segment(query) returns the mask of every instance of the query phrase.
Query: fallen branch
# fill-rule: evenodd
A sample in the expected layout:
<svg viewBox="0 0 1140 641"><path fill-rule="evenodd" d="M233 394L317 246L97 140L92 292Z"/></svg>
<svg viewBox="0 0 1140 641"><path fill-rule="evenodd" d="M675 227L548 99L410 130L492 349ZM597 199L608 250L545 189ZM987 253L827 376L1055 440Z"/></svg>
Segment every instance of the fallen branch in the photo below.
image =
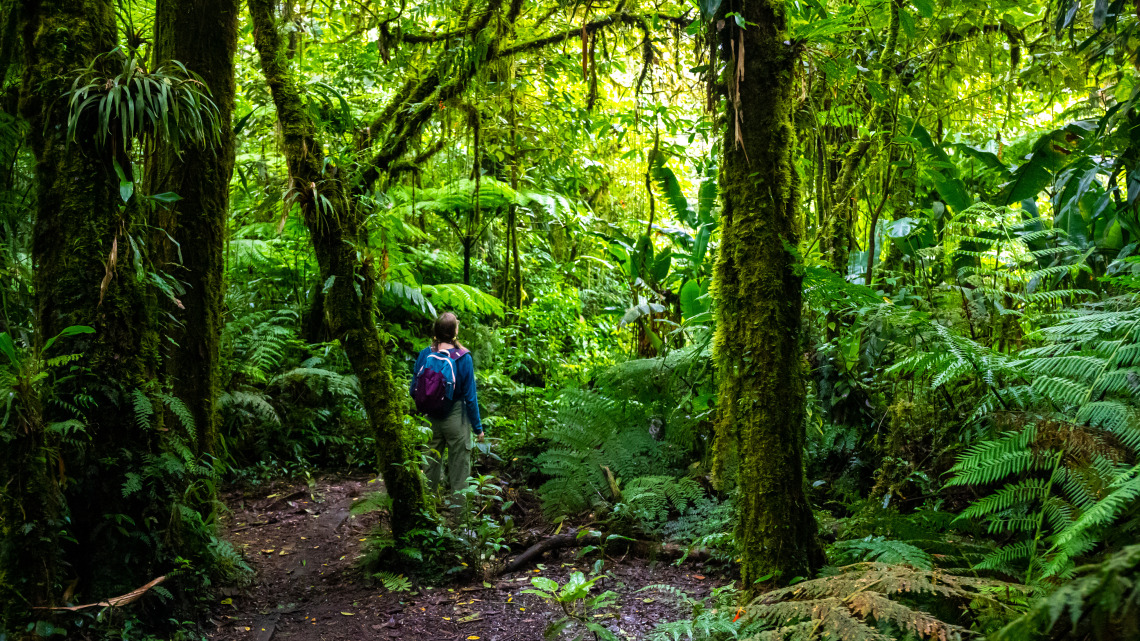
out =
<svg viewBox="0 0 1140 641"><path fill-rule="evenodd" d="M137 589L126 594L108 599L104 601L76 606L39 606L32 608L39 610L66 611L76 611L93 607L121 607L129 604L137 600L152 588L165 581L167 577L165 575L157 578Z"/></svg>
<svg viewBox="0 0 1140 641"><path fill-rule="evenodd" d="M505 566L499 574L507 574L517 571L535 561L546 552L557 549L601 544L603 537L596 533L567 532L546 538L532 545ZM701 547L690 550L685 546L669 543L661 543L643 540L621 540L619 544L625 544L627 551L632 551L636 556L675 558L686 558L686 560L705 561L712 558L712 552L707 548Z"/></svg>
<svg viewBox="0 0 1140 641"><path fill-rule="evenodd" d="M536 543L522 553L504 567L501 574L514 572L540 557L545 552L566 547L578 547L600 543L599 534L591 533L580 535L576 532L569 532L550 537Z"/></svg>

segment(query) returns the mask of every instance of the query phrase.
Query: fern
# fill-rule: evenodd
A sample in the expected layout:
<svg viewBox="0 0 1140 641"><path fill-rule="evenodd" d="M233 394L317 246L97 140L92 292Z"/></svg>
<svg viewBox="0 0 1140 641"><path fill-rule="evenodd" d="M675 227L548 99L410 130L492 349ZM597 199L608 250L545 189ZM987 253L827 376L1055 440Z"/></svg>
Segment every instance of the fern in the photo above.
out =
<svg viewBox="0 0 1140 641"><path fill-rule="evenodd" d="M400 593L412 590L412 583L408 578L401 574L395 573L388 571L380 571L373 574L373 578L380 582L387 591Z"/></svg>
<svg viewBox="0 0 1140 641"><path fill-rule="evenodd" d="M135 424L141 430L151 429L154 415L154 408L152 403L146 394L140 389L133 389L130 394Z"/></svg>
<svg viewBox="0 0 1140 641"><path fill-rule="evenodd" d="M879 536L869 536L862 539L839 541L832 545L829 557L834 561L845 564L863 561L873 561L886 564L906 564L920 570L929 570L933 568L933 560L929 553L907 542L892 540Z"/></svg>
<svg viewBox="0 0 1140 641"><path fill-rule="evenodd" d="M962 518L981 521L991 533L1015 536L1009 544L991 551L978 567L1039 578L1071 573L1075 557L1088 551L1114 521L1140 497L1136 471L1120 464L1135 457L1140 447L1140 416L1136 404L1136 381L1140 379L1140 310L1131 298L1122 298L1067 311L1035 333L1043 342L1012 357L997 353L934 322L919 327L921 349L910 351L890 369L898 375L927 376L931 387L977 386L987 390L971 419L980 423L1014 427L968 448L950 471L949 486L997 487L962 513Z"/></svg>
<svg viewBox="0 0 1140 641"><path fill-rule="evenodd" d="M561 396L555 421L543 435L551 441L550 447L536 458L540 470L551 478L539 488L545 512L550 516L576 513L596 507L609 507L615 499L614 490L617 480L649 476L660 476L659 472L669 470L669 430L665 441L658 442L651 433L651 414L644 404L631 400L619 401L598 393L573 390L568 390ZM669 491L679 491L677 486Z"/></svg>
<svg viewBox="0 0 1140 641"><path fill-rule="evenodd" d="M386 492L378 491L369 494L354 502L350 507L350 513L357 516L371 512L390 509L392 505L392 499Z"/></svg>
<svg viewBox="0 0 1140 641"><path fill-rule="evenodd" d="M743 631L734 618L736 610L734 606L739 597L739 591L731 584L713 589L709 595L703 599L694 599L681 589L665 584L657 584L644 587L639 592L654 591L672 599L678 610L688 611L689 616L675 621L659 623L647 638L651 641L678 641L682 639L738 639Z"/></svg>
<svg viewBox="0 0 1140 641"><path fill-rule="evenodd" d="M1098 564L1078 569L1079 576L1033 604L1029 610L992 636L995 641L1018 641L1049 636L1053 638L1133 638L1140 625L1140 583L1136 580L1140 565L1140 545L1131 545Z"/></svg>
<svg viewBox="0 0 1140 641"><path fill-rule="evenodd" d="M640 476L628 482L621 492L622 501L613 508L615 517L630 521L632 526L648 533L657 533L673 513L684 515L687 509L704 496L704 490L697 482L689 478L676 478L669 476Z"/></svg>
<svg viewBox="0 0 1140 641"><path fill-rule="evenodd" d="M971 634L969 625L984 609L1006 607L1027 593L1023 586L991 580L879 563L860 563L842 568L838 574L807 581L763 594L742 609L742 615L751 621L762 621L769 629L751 638L767 640L791 639L889 640L909 635L923 639L960 639ZM922 600L955 605L964 615L964 621L950 622L937 618L920 607ZM902 633L896 637L886 631L897 629Z"/></svg>
<svg viewBox="0 0 1140 641"><path fill-rule="evenodd" d="M1094 292L1071 287L1072 276L1079 271L1091 271L1077 248L1066 243L1065 234L1057 229L1038 229L1040 222L1035 218L1024 218L1020 211L979 202L964 210L946 224L945 240L955 244L948 257L956 267L959 283L977 288L983 295L986 311L992 316L1023 313L1032 309L1045 310L1057 307L1061 302L1092 296Z"/></svg>

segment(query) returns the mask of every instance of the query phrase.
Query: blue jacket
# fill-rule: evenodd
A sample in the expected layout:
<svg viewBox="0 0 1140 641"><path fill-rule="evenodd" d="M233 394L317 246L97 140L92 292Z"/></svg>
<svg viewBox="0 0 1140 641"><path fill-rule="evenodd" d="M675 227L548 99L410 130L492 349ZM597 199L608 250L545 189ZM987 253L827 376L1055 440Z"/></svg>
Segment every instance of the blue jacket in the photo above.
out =
<svg viewBox="0 0 1140 641"><path fill-rule="evenodd" d="M468 354L455 361L456 371L456 385L453 397L464 402L467 415L475 433L479 434L483 433L474 373L473 358ZM432 350L430 346L420 351L413 369L413 378L409 390L410 395L414 390L415 373L421 369Z"/></svg>

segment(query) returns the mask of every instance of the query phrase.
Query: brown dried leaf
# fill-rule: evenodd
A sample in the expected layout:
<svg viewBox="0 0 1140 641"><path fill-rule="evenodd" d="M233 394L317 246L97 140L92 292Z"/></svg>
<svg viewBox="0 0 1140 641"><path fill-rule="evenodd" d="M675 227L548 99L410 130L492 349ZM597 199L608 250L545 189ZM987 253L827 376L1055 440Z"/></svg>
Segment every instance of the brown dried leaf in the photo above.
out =
<svg viewBox="0 0 1140 641"><path fill-rule="evenodd" d="M113 240L111 249L106 263L105 274L100 284L99 305L103 302L104 296L109 287L111 281L113 277L117 261L117 234Z"/></svg>

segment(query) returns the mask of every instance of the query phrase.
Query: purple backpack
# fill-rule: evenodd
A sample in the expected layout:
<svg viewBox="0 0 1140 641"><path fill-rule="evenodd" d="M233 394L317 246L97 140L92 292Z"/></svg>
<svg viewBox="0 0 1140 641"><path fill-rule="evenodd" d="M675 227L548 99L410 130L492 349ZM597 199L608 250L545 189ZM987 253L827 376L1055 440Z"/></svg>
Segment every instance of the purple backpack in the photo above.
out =
<svg viewBox="0 0 1140 641"><path fill-rule="evenodd" d="M453 400L456 384L456 362L470 352L464 348L437 352L433 351L429 352L424 363L414 375L412 394L418 412L434 418L445 418L453 407Z"/></svg>

